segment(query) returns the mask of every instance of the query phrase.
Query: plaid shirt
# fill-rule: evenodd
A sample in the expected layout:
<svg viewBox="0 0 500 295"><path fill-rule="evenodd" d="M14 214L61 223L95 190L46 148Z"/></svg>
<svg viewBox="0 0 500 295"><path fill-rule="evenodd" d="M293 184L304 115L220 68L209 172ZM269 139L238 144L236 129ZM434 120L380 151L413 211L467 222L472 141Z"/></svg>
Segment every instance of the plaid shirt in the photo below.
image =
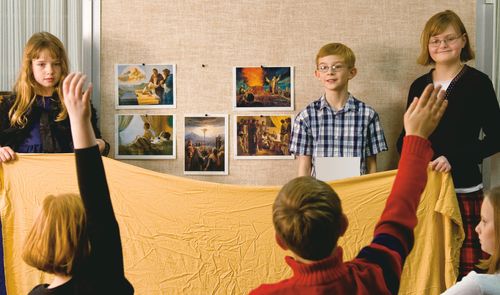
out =
<svg viewBox="0 0 500 295"><path fill-rule="evenodd" d="M349 97L345 105L341 110L335 111L331 108L324 96L308 105L305 109L296 116L293 125L290 146L291 153L298 155L311 155L313 168L312 173L314 176L314 161L316 157L361 157L360 174L367 174L366 158L379 153L388 149L383 131L380 122L378 114L370 107L349 94Z"/></svg>

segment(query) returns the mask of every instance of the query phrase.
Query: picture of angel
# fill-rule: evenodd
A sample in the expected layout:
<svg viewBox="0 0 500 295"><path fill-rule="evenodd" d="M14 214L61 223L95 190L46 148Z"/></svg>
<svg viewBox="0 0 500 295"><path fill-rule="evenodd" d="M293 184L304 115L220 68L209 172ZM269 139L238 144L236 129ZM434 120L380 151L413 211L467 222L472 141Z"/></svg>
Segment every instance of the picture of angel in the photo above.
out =
<svg viewBox="0 0 500 295"><path fill-rule="evenodd" d="M294 159L289 150L289 142L291 133L292 117L289 115L260 115L258 116L236 116L235 121L235 145L234 149L235 153L235 159Z"/></svg>
<svg viewBox="0 0 500 295"><path fill-rule="evenodd" d="M154 108L175 108L175 66L170 64L157 64L153 65L135 64L117 64L115 69L116 79L116 109L123 109Z"/></svg>
<svg viewBox="0 0 500 295"><path fill-rule="evenodd" d="M235 79L234 84L234 108L241 110L293 110L294 106L293 89L293 67L234 67L234 74Z"/></svg>
<svg viewBox="0 0 500 295"><path fill-rule="evenodd" d="M228 159L226 153L228 147L227 143L228 125L228 115L202 115L198 116L185 116L185 128L184 145L185 157L184 174L222 175L228 175Z"/></svg>
<svg viewBox="0 0 500 295"><path fill-rule="evenodd" d="M120 159L175 159L175 149L176 145L175 140L175 119L174 115L124 115L120 114L116 115L115 150L115 158Z"/></svg>

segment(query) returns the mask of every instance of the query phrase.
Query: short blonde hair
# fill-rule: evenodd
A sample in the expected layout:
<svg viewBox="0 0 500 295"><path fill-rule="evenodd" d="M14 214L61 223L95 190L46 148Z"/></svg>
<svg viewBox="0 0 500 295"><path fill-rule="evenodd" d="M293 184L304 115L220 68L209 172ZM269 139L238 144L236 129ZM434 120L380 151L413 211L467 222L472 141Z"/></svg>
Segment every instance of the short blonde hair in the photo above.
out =
<svg viewBox="0 0 500 295"><path fill-rule="evenodd" d="M329 43L320 48L316 56L316 65L318 65L319 59L326 56L332 55L336 55L341 57L345 60L344 61L349 68L353 68L355 65L355 56L353 52L350 48L345 45L341 43Z"/></svg>
<svg viewBox="0 0 500 295"><path fill-rule="evenodd" d="M309 176L302 176L294 179L285 184L278 194L273 206L273 222L277 234L290 250L301 257L310 260L320 260L330 256L336 245L342 229L341 220L343 214L340 200L337 194L328 184Z"/></svg>
<svg viewBox="0 0 500 295"><path fill-rule="evenodd" d="M421 35L421 51L416 63L426 66L426 65L435 64L430 55L428 47L430 38L441 33L447 29L449 25L452 25L457 32L461 35L465 35L466 43L460 54L460 61L465 62L474 59L475 55L470 45L470 41L465 26L457 14L449 9L434 15L428 20Z"/></svg>
<svg viewBox="0 0 500 295"><path fill-rule="evenodd" d="M76 269L80 266L82 262L88 255L90 250L86 227L86 216L83 204L80 196L73 194L66 194L57 196L49 195L44 199L41 211L35 221L25 243L22 255L23 260L29 265L47 273L65 275L73 275Z"/></svg>
<svg viewBox="0 0 500 295"><path fill-rule="evenodd" d="M488 274L494 274L500 271L500 186L496 187L485 193L485 198L484 200L488 199L492 205L493 209L495 240L494 251L488 259L480 261L478 267L482 269L487 270Z"/></svg>

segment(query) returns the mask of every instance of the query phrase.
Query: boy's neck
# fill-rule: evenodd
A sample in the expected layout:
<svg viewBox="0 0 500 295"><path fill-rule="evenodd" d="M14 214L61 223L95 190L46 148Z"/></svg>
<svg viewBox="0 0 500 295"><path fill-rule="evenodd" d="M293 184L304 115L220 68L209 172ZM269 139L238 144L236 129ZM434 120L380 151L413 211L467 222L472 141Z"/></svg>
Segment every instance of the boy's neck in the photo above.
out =
<svg viewBox="0 0 500 295"><path fill-rule="evenodd" d="M459 60L458 62L450 64L437 64L435 65L435 69L433 72L433 80L436 81L446 81L451 80L460 72L463 67L463 65Z"/></svg>
<svg viewBox="0 0 500 295"><path fill-rule="evenodd" d="M310 264L318 262L318 261L313 260L309 260L301 257L293 252L291 250L292 256L294 259L294 260L303 264ZM330 257L334 255L337 248L335 246L330 255ZM326 256L325 258L322 259L326 259Z"/></svg>
<svg viewBox="0 0 500 295"><path fill-rule="evenodd" d="M325 94L325 98L330 106L331 107L336 111L337 111L343 108L347 101L349 97L349 94L347 88L345 88L339 91L326 91Z"/></svg>

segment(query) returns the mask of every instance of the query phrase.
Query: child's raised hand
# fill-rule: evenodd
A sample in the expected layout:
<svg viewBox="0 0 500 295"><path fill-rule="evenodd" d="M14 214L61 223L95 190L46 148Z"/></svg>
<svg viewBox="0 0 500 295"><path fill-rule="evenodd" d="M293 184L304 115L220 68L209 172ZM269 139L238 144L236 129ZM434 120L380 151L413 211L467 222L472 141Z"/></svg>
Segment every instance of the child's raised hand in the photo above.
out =
<svg viewBox="0 0 500 295"><path fill-rule="evenodd" d="M95 135L90 120L91 115L90 98L90 94L92 90L91 84L82 95L82 89L86 79L86 76L79 73L72 73L67 76L63 82L63 87L64 103L69 115L74 148L77 149L90 147L96 145Z"/></svg>
<svg viewBox="0 0 500 295"><path fill-rule="evenodd" d="M92 91L92 87L91 83L82 95L83 86L86 80L86 75L82 75L81 73L71 73L63 80L63 89L64 103L68 112L71 121L80 120L90 120L91 113L90 104L90 95Z"/></svg>
<svg viewBox="0 0 500 295"><path fill-rule="evenodd" d="M441 86L434 87L430 83L424 90L419 98L414 97L414 100L409 107L404 116L404 126L407 135L415 135L426 138L434 131L445 111L448 104L448 101L444 99L445 91L441 90Z"/></svg>

